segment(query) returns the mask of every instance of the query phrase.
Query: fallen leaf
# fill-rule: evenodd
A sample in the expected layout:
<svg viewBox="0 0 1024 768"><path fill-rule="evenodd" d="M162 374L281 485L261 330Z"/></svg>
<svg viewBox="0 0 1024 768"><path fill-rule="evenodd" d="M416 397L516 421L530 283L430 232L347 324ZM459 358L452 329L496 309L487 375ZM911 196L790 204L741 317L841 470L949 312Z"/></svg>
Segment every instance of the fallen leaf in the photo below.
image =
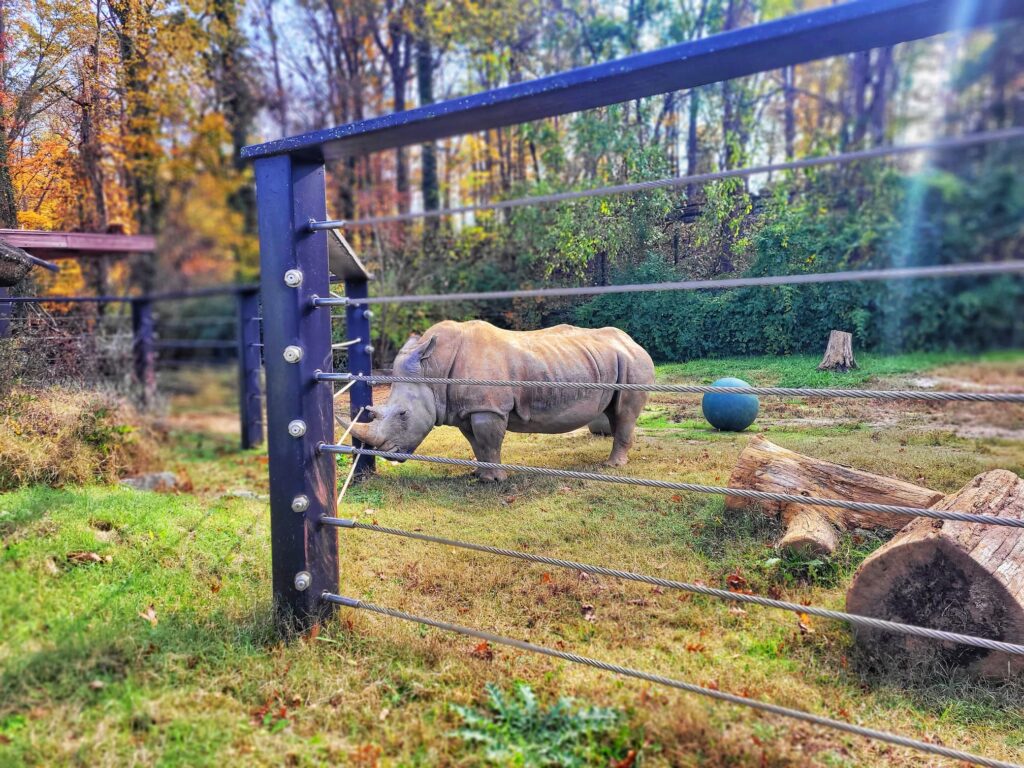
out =
<svg viewBox="0 0 1024 768"><path fill-rule="evenodd" d="M97 679L93 680L88 684L90 689L97 691L104 689L106 684L102 681Z"/></svg>
<svg viewBox="0 0 1024 768"><path fill-rule="evenodd" d="M637 755L636 750L630 749L624 758L614 764L613 768L631 768L634 766Z"/></svg>
<svg viewBox="0 0 1024 768"><path fill-rule="evenodd" d="M98 563L103 562L103 558L95 552L85 551L75 551L67 553L66 558L68 561L74 564L81 564Z"/></svg>
<svg viewBox="0 0 1024 768"><path fill-rule="evenodd" d="M675 494L671 496L671 501L678 503L682 502L683 498L680 494Z"/></svg>
<svg viewBox="0 0 1024 768"><path fill-rule="evenodd" d="M641 607L646 607L650 604L646 599L640 598L628 600L628 604Z"/></svg>
<svg viewBox="0 0 1024 768"><path fill-rule="evenodd" d="M746 616L748 611L738 606L733 606L729 608L729 613L733 615L740 616Z"/></svg>
<svg viewBox="0 0 1024 768"><path fill-rule="evenodd" d="M719 689L719 684L717 680L710 680L705 683L705 687L711 690L718 691Z"/></svg>
<svg viewBox="0 0 1024 768"><path fill-rule="evenodd" d="M801 633L805 635L813 634L816 632L811 625L811 619L809 615L805 613L800 613L798 616L798 627Z"/></svg>
<svg viewBox="0 0 1024 768"><path fill-rule="evenodd" d="M581 607L581 612L583 617L586 621L593 622L595 621L595 609L593 605L587 604L583 604Z"/></svg>
<svg viewBox="0 0 1024 768"><path fill-rule="evenodd" d="M747 580L742 576L738 568L726 578L726 583L730 591L739 592L744 590L747 588L748 584Z"/></svg>
<svg viewBox="0 0 1024 768"><path fill-rule="evenodd" d="M383 708L380 712L378 718L381 722L385 721L390 713L390 708Z"/></svg>
<svg viewBox="0 0 1024 768"><path fill-rule="evenodd" d="M692 653L703 653L706 649L706 645L699 643L690 643L686 645L686 651Z"/></svg>
<svg viewBox="0 0 1024 768"><path fill-rule="evenodd" d="M517 497L513 495L510 495L503 500L503 503L507 505L513 505L516 501Z"/></svg>
<svg viewBox="0 0 1024 768"><path fill-rule="evenodd" d="M47 572L52 575L58 575L60 571L58 567L52 558L47 558L44 564L44 566Z"/></svg>
<svg viewBox="0 0 1024 768"><path fill-rule="evenodd" d="M482 641L469 653L472 657L487 661L492 661L495 655L488 641Z"/></svg>
<svg viewBox="0 0 1024 768"><path fill-rule="evenodd" d="M546 584L551 583L552 579L551 575L545 572L541 574L541 583Z"/></svg>
<svg viewBox="0 0 1024 768"><path fill-rule="evenodd" d="M156 627L158 623L158 620L154 604L150 604L144 611L139 612L139 617L149 622L152 627Z"/></svg>

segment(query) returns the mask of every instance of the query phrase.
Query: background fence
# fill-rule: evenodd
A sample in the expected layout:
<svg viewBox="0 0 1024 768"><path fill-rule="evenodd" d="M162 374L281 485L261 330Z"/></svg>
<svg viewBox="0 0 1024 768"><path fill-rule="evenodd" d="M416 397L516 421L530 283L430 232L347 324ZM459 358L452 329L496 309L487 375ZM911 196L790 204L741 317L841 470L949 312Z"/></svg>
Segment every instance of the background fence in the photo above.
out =
<svg viewBox="0 0 1024 768"><path fill-rule="evenodd" d="M192 393L196 370L203 368L213 369L225 377L237 374L236 401L238 407L241 448L248 449L263 443L262 349L259 292L257 286L239 285L134 297L114 296L42 296L0 297L0 306L8 308L0 328L0 341L6 357L6 378L30 385L69 384L109 390L128 396L144 410L151 410L167 398Z"/></svg>

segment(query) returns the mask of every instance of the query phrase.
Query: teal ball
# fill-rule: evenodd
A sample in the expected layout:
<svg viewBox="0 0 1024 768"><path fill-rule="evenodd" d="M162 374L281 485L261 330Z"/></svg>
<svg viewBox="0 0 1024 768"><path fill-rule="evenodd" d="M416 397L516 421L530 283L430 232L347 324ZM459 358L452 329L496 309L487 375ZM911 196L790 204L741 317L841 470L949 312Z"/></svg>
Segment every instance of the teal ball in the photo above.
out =
<svg viewBox="0 0 1024 768"><path fill-rule="evenodd" d="M754 423L759 411L759 401L758 396L735 393L706 393L702 399L702 410L705 418L716 429L723 431L741 432ZM728 377L715 381L712 386L729 387L750 387L748 383L740 379Z"/></svg>

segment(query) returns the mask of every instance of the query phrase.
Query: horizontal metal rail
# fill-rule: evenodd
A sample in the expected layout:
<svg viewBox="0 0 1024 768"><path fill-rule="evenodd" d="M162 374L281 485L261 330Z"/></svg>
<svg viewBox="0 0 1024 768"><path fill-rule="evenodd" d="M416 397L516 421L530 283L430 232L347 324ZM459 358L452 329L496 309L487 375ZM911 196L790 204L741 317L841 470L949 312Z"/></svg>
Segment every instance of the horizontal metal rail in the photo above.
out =
<svg viewBox="0 0 1024 768"><path fill-rule="evenodd" d="M382 296L353 299L346 297L314 297L311 302L317 307L370 305L375 304L490 300L524 298L537 298L687 290L702 290L789 285L826 284L850 282L978 276L1024 272L1024 260L1007 260L998 262L959 264L918 267L861 270L755 277L747 277L604 286L590 286L538 289L522 289L502 291L412 295Z"/></svg>
<svg viewBox="0 0 1024 768"><path fill-rule="evenodd" d="M791 494L786 494L681 482L675 482L600 473L565 470L534 466L487 462L425 455L389 452L336 444L320 444L317 450L329 453L372 456L397 461L416 461L469 468L498 470L556 478L603 482L688 492L744 498L756 501L769 501L854 510L854 511L898 515L1017 528L1024 528L1024 519L1000 518L992 516L930 509Z"/></svg>
<svg viewBox="0 0 1024 768"><path fill-rule="evenodd" d="M999 402L1024 403L1024 393L999 392L987 393L955 392L940 392L916 390L868 390L827 388L745 387L701 385L612 383L521 380L503 380L380 375L366 375L346 373L321 373L316 374L317 380L327 382L361 381L371 384L385 384L404 383L434 385L453 385L499 387L524 387L568 390L635 391L687 394L731 393L772 396L935 401Z"/></svg>
<svg viewBox="0 0 1024 768"><path fill-rule="evenodd" d="M488 203L344 220L310 221L307 226L310 231L329 230L432 218L522 207L554 204L596 197L643 192L701 184L732 178L742 178L764 174L832 165L841 165L884 157L956 149L988 143L1024 138L1024 128L1009 128L923 142L874 148L824 156L808 157L797 160L698 174L671 177L624 184L526 197Z"/></svg>
<svg viewBox="0 0 1024 768"><path fill-rule="evenodd" d="M703 585L654 577L627 571L456 540L334 517L322 517L319 523L340 528L363 530L506 557L580 572L626 580L727 600L844 622L881 631L922 637L938 641L962 644L1015 655L1024 655L1024 645L907 624L783 601L755 595L713 588Z"/></svg>
<svg viewBox="0 0 1024 768"><path fill-rule="evenodd" d="M321 597L326 602L353 609L364 610L381 615L468 636L491 643L539 654L721 701L883 742L924 752L991 768L1024 768L1020 765L997 760L875 729L729 693L603 661L475 629L415 615L356 599L325 592Z"/></svg>
<svg viewBox="0 0 1024 768"><path fill-rule="evenodd" d="M0 297L0 304L17 303L128 303L138 301L172 301L193 299L258 290L258 286L250 284L238 284L234 285L215 286L185 291L175 291L134 296L114 295L86 296L66 296Z"/></svg>

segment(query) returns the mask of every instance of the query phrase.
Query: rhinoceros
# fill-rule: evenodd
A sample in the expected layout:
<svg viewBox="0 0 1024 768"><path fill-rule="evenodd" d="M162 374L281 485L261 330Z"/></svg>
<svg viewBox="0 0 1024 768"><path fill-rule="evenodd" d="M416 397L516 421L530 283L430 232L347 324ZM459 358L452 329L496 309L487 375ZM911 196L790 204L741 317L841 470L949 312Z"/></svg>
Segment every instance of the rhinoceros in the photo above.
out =
<svg viewBox="0 0 1024 768"><path fill-rule="evenodd" d="M470 444L478 462L500 463L505 431L528 433L563 433L601 422L614 439L607 466L625 466L636 422L647 400L647 392L514 386L395 384L386 403L368 410L371 421L352 424L352 435L368 445L387 452L412 453L435 426L458 426ZM429 328L422 336L412 335L394 360L394 375L412 377L649 384L654 382L654 366L649 354L625 333L615 328L587 329L566 325L525 332L504 330L482 321L444 321ZM480 469L475 474L483 481L499 481L508 477L502 470Z"/></svg>

